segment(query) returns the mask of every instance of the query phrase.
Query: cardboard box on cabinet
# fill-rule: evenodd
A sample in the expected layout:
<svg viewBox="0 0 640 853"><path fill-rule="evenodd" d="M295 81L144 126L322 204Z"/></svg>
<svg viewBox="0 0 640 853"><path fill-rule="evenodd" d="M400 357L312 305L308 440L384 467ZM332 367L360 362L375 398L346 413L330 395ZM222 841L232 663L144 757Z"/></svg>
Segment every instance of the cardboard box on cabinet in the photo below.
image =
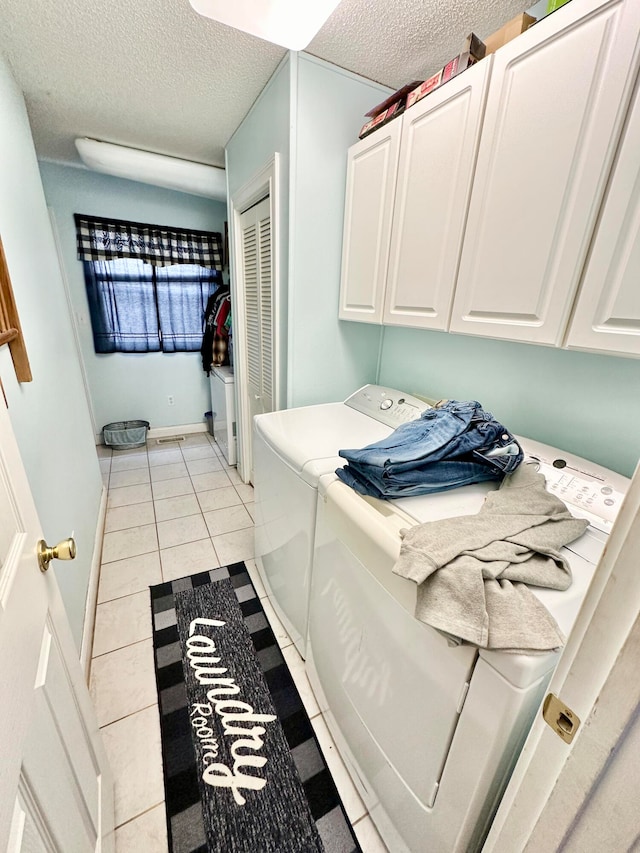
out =
<svg viewBox="0 0 640 853"><path fill-rule="evenodd" d="M442 69L437 73L422 83L407 95L406 107L408 108L445 83L475 63L475 60L469 51L466 51L453 59Z"/></svg>
<svg viewBox="0 0 640 853"><path fill-rule="evenodd" d="M522 13L514 18L490 36L484 39L484 43L486 48L486 55L492 54L498 49L528 29L537 19L525 13Z"/></svg>

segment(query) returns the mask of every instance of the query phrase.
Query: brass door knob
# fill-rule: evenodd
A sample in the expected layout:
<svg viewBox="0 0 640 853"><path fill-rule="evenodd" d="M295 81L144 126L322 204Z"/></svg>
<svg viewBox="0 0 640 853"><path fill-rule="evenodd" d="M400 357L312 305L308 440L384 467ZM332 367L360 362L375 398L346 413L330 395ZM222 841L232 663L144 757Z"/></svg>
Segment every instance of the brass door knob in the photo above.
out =
<svg viewBox="0 0 640 853"><path fill-rule="evenodd" d="M44 540L39 540L37 544L37 555L40 568L43 572L47 571L51 559L72 560L76 557L76 544L73 538L69 538L60 542L55 546L49 547Z"/></svg>

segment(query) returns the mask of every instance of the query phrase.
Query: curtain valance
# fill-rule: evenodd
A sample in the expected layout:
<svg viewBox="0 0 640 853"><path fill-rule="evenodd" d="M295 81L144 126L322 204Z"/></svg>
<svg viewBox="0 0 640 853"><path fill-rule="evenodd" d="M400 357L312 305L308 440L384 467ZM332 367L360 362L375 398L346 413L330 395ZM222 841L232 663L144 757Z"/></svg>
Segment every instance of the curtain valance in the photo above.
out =
<svg viewBox="0 0 640 853"><path fill-rule="evenodd" d="M132 258L160 267L176 264L194 264L217 270L222 270L222 238L220 233L178 229L161 226L75 214L78 258L85 261L109 260Z"/></svg>

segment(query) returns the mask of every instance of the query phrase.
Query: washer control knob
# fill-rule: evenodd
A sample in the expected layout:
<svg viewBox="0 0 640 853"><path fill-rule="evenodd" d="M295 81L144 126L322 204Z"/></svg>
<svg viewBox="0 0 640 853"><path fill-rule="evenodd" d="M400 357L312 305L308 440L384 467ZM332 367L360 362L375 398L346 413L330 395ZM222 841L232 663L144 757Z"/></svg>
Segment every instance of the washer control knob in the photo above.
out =
<svg viewBox="0 0 640 853"><path fill-rule="evenodd" d="M380 404L380 409L385 410L386 410L390 409L394 402L390 399L388 398L383 400Z"/></svg>

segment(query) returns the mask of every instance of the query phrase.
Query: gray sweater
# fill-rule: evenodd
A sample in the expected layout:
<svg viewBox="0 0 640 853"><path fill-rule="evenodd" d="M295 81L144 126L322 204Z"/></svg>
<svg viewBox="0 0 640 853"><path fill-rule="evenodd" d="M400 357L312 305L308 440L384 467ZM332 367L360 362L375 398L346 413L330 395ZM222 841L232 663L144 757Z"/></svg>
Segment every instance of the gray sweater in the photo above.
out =
<svg viewBox="0 0 640 853"><path fill-rule="evenodd" d="M572 582L570 566L558 550L580 536L588 526L588 521L572 517L563 502L546 490L544 476L524 463L504 479L499 490L490 492L478 514L421 524L401 532L403 540L394 572L419 584L415 617L437 629L480 647L513 652L541 652L562 646L565 638L551 615L525 584L560 590L566 590Z"/></svg>

